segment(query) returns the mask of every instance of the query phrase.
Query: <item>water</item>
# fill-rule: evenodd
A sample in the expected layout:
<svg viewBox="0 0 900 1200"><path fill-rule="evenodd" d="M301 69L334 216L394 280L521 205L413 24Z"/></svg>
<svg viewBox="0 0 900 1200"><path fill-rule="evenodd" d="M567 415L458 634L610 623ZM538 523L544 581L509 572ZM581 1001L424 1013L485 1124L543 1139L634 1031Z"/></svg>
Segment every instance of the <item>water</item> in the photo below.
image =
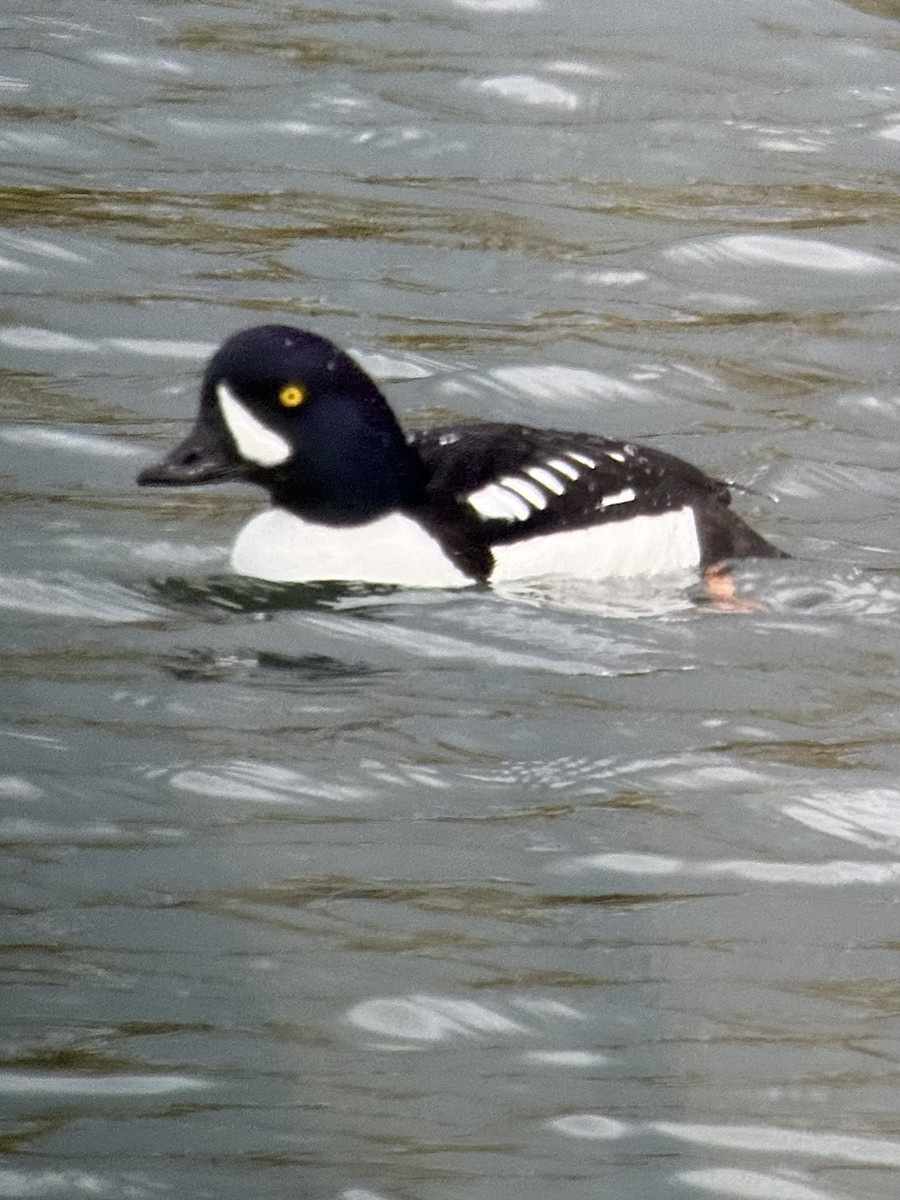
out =
<svg viewBox="0 0 900 1200"><path fill-rule="evenodd" d="M607 4L469 0L316 8L285 4L72 3L0 16L0 272L0 475L2 482L0 757L3 954L0 1195L378 1200L893 1199L900 1174L897 886L900 877L898 360L898 9L889 3ZM307 324L357 351L407 420L486 416L646 439L744 485L738 509L795 559L740 568L747 613L717 612L691 584L426 594L358 587L271 587L228 576L227 546L261 498L244 489L139 493L134 474L187 428L203 358L229 331L266 319Z"/></svg>

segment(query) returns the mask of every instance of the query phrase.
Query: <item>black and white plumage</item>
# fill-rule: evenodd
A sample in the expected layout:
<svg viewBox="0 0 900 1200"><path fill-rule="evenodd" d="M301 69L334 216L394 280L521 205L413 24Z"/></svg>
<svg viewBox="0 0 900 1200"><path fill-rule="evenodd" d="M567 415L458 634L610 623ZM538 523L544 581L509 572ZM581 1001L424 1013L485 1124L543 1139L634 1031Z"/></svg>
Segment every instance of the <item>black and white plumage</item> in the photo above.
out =
<svg viewBox="0 0 900 1200"><path fill-rule="evenodd" d="M729 488L689 463L655 449L593 435L495 423L431 428L404 434L377 386L357 364L324 337L285 326L261 326L233 335L212 357L204 375L197 421L186 439L159 463L140 473L139 484L165 486L243 479L266 488L273 506L245 525L235 544L231 562L238 573L285 581L342 579L424 586L451 586L553 575L606 578L705 568L731 558L784 556L731 511Z"/></svg>

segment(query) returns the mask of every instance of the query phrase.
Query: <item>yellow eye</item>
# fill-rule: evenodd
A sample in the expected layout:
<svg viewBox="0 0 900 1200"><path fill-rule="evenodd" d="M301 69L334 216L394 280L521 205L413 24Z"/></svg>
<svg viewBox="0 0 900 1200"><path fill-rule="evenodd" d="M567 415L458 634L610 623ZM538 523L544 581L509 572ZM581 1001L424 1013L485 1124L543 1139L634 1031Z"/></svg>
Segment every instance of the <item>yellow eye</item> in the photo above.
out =
<svg viewBox="0 0 900 1200"><path fill-rule="evenodd" d="M283 387L279 393L279 401L284 406L290 408L296 407L302 404L306 398L306 390L297 384L290 384Z"/></svg>

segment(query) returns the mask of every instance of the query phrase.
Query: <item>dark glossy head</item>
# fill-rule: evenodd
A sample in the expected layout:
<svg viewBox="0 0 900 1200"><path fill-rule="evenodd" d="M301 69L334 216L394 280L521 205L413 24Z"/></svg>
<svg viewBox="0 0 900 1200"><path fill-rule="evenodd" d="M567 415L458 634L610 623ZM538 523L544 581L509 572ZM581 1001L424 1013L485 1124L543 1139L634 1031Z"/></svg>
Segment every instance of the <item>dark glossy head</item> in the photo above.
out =
<svg viewBox="0 0 900 1200"><path fill-rule="evenodd" d="M288 326L254 326L229 338L212 357L204 373L197 419L187 438L160 462L140 473L138 483L145 486L193 485L241 478L267 488L275 504L312 519L330 523L357 523L389 512L413 497L420 483L420 464L377 386L358 365L326 338Z"/></svg>

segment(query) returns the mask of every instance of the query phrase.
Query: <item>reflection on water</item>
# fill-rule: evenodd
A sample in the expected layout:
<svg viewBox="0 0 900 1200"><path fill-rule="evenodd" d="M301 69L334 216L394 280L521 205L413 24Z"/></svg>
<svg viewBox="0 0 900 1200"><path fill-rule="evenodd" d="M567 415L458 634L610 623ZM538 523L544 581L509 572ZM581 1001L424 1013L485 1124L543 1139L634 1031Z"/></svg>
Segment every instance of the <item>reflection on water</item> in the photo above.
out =
<svg viewBox="0 0 900 1200"><path fill-rule="evenodd" d="M407 6L83 5L4 15L0 60L1 487L5 507L0 564L0 772L4 991L0 1195L306 1197L328 1200L764 1197L768 1200L893 1199L898 1181L895 893L899 874L897 637L900 491L896 481L898 16L891 4L608 6L530 0L439 0ZM753 612L715 612L688 578L617 589L540 585L451 595L343 585L268 586L227 574L227 547L261 498L242 488L143 495L134 474L191 421L201 363L229 330L271 319L308 325L352 348L410 423L488 417L649 440L739 484L734 505L793 559L742 565L736 579Z"/></svg>

